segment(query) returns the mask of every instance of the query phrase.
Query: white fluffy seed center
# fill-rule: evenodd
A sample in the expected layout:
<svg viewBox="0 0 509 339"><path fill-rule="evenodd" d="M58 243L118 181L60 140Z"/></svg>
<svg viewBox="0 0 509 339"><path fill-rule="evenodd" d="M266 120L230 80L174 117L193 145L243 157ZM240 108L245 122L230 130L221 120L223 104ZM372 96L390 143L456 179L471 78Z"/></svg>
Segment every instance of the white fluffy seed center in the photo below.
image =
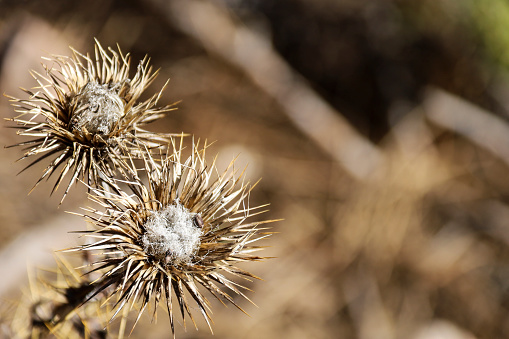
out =
<svg viewBox="0 0 509 339"><path fill-rule="evenodd" d="M154 211L145 224L146 233L142 236L142 243L146 253L153 256L159 260L163 260L168 263L178 264L181 263L189 263L199 247L202 230L193 223L194 213L190 213L187 209L178 203L171 205L159 211Z"/></svg>
<svg viewBox="0 0 509 339"><path fill-rule="evenodd" d="M112 132L116 124L122 116L124 111L124 103L115 90L109 89L107 85L102 85L95 82L89 82L76 97L77 101L77 109L71 120L71 127L73 131L81 134L84 128L89 133L106 135Z"/></svg>

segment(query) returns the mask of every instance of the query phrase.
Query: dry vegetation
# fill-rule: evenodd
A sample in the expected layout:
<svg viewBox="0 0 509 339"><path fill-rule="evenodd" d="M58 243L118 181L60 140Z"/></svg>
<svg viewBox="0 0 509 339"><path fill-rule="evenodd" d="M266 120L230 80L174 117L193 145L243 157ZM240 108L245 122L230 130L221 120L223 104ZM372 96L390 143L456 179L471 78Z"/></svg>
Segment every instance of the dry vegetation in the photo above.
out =
<svg viewBox="0 0 509 339"><path fill-rule="evenodd" d="M277 258L264 263L244 266L265 280L253 282L249 296L259 307L238 300L251 317L214 303L214 338L360 338L364 339L509 338L509 167L508 85L473 34L462 21L448 18L466 14L460 6L431 1L325 1L286 0L272 6L260 1L92 1L75 4L57 0L41 2L0 2L0 92L20 95L19 86L29 88L33 83L27 69L39 67L40 57L46 52L68 54L68 45L90 52L95 36L105 45L118 45L138 60L148 53L162 73L152 87L161 88L166 78L172 78L161 102L170 103L180 100L179 109L151 128L161 132L191 132L203 139L218 140L212 148L220 153L218 167L225 167L238 153L240 165L249 163L247 175L250 180L263 179L250 198L256 203L272 202L266 219L285 218L273 227L279 233L265 242L270 248L264 253ZM23 166L15 163L20 151L1 148L0 153L0 262L2 299L9 303L19 299L19 287L27 284L26 266L52 267L51 250L77 245L76 237L65 232L82 229L82 219L64 214L87 204L81 192L73 191L59 209L59 195L48 199L50 183L26 196L43 167L15 176ZM161 311L156 325L146 316L132 334L133 338L167 338L170 332L167 316ZM200 330L176 328L178 338L212 338L203 323ZM11 130L4 129L0 136L3 146L20 141ZM1 117L11 117L13 113L6 99L0 102Z"/></svg>

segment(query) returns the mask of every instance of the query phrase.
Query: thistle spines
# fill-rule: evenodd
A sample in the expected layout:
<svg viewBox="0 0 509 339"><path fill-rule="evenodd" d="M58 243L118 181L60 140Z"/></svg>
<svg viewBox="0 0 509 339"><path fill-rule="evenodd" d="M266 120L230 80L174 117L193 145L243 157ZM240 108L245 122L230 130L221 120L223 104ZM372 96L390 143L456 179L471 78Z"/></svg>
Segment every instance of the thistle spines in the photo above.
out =
<svg viewBox="0 0 509 339"><path fill-rule="evenodd" d="M174 104L157 107L158 101L167 82L159 92L145 101L138 101L141 95L158 75L157 71L153 72L147 56L140 62L133 77L129 77L131 60L129 54L123 55L120 49L116 52L112 49L105 50L96 39L95 58L72 49L72 57L54 55L46 59L52 63L52 67L43 64L46 75L33 71L31 73L38 85L32 90L24 90L29 96L28 100L8 96L19 115L11 119L17 126L19 135L31 139L11 146L21 146L26 147L24 154L19 160L40 156L24 167L27 169L41 161L50 161L33 188L45 179L49 179L60 168L59 174L51 192L58 188L66 177L69 180L62 199L66 196L70 188L77 180L81 180L92 186L100 183L103 177L113 177L118 175L118 171L126 157L140 157L138 145L143 144L150 150L162 150L174 134L153 133L144 129L144 125L161 118L167 113L175 109Z"/></svg>
<svg viewBox="0 0 509 339"><path fill-rule="evenodd" d="M81 181L88 187L90 200L99 207L84 208L82 213L74 213L84 217L93 228L81 232L88 240L85 244L68 249L66 253L78 253L86 257L86 264L80 268L80 276L63 287L53 288L58 291L59 301L49 301L49 311L44 314L38 312L38 301L32 305L31 322L55 335L64 328L67 321L96 301L107 309L97 317L110 323L120 313L123 319L117 336L123 336L126 315L134 308L139 311L132 329L149 306L154 305L154 315L160 303L166 306L173 334L176 305L184 322L189 318L197 327L193 314L198 311L212 330L211 306L206 292L224 304L230 303L246 314L232 293L250 302L243 290L249 290L235 279L241 278L250 281L259 277L238 267L239 263L267 259L253 254L263 248L254 243L272 234L258 226L275 220L251 221L265 205L253 207L249 205L250 195L253 188L235 168L234 161L222 172L216 166L216 158L209 164L206 158L207 142L202 146L193 139L189 148L185 147L184 134L164 134L148 132L142 126L160 118L173 109L173 105L156 107L167 84L157 93L144 102L138 102L140 95L154 80L159 71L153 72L147 56L139 62L134 77L129 78L131 58L120 50L104 49L96 39L94 58L72 49L72 57L54 56L48 59L58 65L56 69L45 66L46 76L32 73L39 86L33 91L25 90L31 96L27 99L10 98L20 115L12 119L19 127L18 135L33 138L12 146L27 146L23 159L39 155L25 169L43 160L50 161L35 185L59 172L52 192L58 189L64 178L69 178L62 200L75 182Z"/></svg>

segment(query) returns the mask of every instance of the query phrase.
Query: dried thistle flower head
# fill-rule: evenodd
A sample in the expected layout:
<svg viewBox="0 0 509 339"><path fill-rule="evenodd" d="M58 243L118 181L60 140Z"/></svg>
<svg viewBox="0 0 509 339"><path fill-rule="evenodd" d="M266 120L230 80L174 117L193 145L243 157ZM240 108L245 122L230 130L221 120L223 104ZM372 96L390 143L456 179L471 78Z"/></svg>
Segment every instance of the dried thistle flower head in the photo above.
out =
<svg viewBox="0 0 509 339"><path fill-rule="evenodd" d="M183 320L188 315L196 326L186 294L190 295L210 327L210 305L200 289L207 290L222 302L226 300L241 309L227 292L231 291L249 300L242 292L243 286L232 280L233 276L249 279L258 277L237 267L237 263L266 259L252 254L262 248L252 244L271 234L258 226L272 221L250 222L251 217L262 212L252 212L266 206L248 207L248 199L252 188L236 175L233 162L224 173L219 174L214 163L207 166L205 160L205 150L193 145L191 156L182 162L182 144L169 156L164 156L158 161L148 154L144 168L149 183L145 184L138 178L128 184L133 194L128 194L118 188L112 195L95 190L92 199L102 205L104 210L88 209L84 216L98 229L84 233L92 239L92 243L75 248L70 251L100 253L104 256L96 261L93 272L102 272L102 276L94 283L99 291L105 288L113 288L117 299L115 315L123 308L129 309L137 303L140 309L138 319L150 303L154 303L154 313L162 297L165 301L174 333L174 318L172 300L177 300Z"/></svg>
<svg viewBox="0 0 509 339"><path fill-rule="evenodd" d="M64 197L73 183L79 178L91 185L95 185L105 177L111 177L123 163L122 158L127 155L138 157L136 145L143 144L148 149L158 148L168 143L170 135L155 134L142 129L142 126L159 118L172 109L172 105L156 107L157 103L166 84L161 91L145 101L139 102L140 95L153 81L159 72L153 72L147 57L140 61L133 77L129 76L131 56L117 52L110 48L106 50L96 41L94 58L72 49L73 57L55 56L46 59L52 64L44 65L46 77L34 71L32 73L39 86L32 90L23 90L31 96L27 99L9 97L20 115L10 120L15 122L19 129L18 134L32 138L12 146L27 146L26 151L22 159L40 155L40 157L32 161L25 169L42 160L49 158L50 162L34 187L42 180L51 176L59 166L63 167L52 191L56 190L66 175L71 175Z"/></svg>

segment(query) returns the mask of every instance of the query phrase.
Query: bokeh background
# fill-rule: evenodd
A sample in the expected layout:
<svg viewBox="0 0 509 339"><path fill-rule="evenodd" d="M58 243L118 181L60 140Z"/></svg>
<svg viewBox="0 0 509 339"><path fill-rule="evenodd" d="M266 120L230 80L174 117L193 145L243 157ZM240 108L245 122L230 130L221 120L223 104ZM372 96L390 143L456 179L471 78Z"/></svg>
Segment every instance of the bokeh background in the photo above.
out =
<svg viewBox="0 0 509 339"><path fill-rule="evenodd" d="M154 66L162 70L147 97L172 78L161 103L179 102L179 109L151 126L154 131L189 132L203 140L216 141L210 153L219 152L219 167L225 167L237 154L240 166L248 165L247 177L253 181L263 177L251 198L251 204L272 203L263 219L285 218L273 226L277 234L265 242L271 261L243 266L265 279L249 285L255 292L247 294L258 307L239 300L250 316L212 300L215 338L283 338L440 339L509 338L509 4L504 0L201 0L130 0L50 1L0 0L0 92L23 97L18 87L29 88L36 85L27 70L41 71L41 56L69 53L68 45L84 52L93 52L94 36L104 45L131 52L134 61L149 55ZM74 246L79 240L67 231L84 229L83 221L67 213L87 204L83 190L75 189L59 208L59 195L49 198L50 182L27 195L44 166L34 168L16 177L24 163L14 163L21 155L20 149L1 149L0 154L0 291L3 302L15 302L27 282L27 267L52 267L52 250ZM146 314L131 338L167 338L171 335L167 318L161 313L155 325ZM199 331L177 327L177 338L212 338L201 322ZM5 146L20 141L12 129L2 128L0 143ZM7 98L0 99L0 114L4 119L14 115Z"/></svg>

